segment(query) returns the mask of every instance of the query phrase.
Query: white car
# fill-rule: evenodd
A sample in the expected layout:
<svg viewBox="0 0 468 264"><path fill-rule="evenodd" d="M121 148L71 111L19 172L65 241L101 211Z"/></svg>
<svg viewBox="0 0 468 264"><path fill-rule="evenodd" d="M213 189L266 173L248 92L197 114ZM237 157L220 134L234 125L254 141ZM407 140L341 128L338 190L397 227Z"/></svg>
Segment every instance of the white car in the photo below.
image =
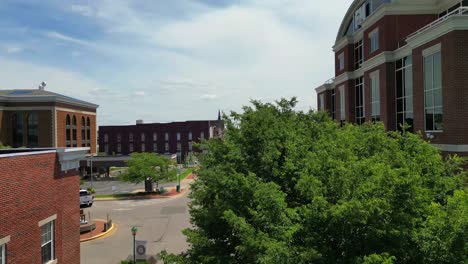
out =
<svg viewBox="0 0 468 264"><path fill-rule="evenodd" d="M87 190L81 189L80 192L80 207L91 207L93 203L93 199L94 199L93 195L90 194Z"/></svg>

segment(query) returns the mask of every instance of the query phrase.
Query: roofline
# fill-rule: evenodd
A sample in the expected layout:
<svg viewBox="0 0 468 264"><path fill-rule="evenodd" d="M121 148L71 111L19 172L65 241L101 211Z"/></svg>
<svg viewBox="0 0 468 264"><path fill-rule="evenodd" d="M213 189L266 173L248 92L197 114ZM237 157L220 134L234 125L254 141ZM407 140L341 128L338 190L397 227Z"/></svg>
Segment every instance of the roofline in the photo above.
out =
<svg viewBox="0 0 468 264"><path fill-rule="evenodd" d="M179 123L183 123L198 122L198 123L205 122L216 122L225 121L223 120L219 120L215 119L217 120L198 120L180 121L176 121L164 123L160 122L148 123L139 124L123 125L103 125L99 126L99 128L103 127L108 128L115 128L134 127L140 126L159 125L166 125Z"/></svg>
<svg viewBox="0 0 468 264"><path fill-rule="evenodd" d="M58 96L43 96L39 95L35 96L25 96L20 97L8 96L0 95L0 102L34 102L32 103L39 102L55 102L64 103L77 106L94 109L95 111L99 106L99 105L82 101L77 99L77 101L61 98Z"/></svg>

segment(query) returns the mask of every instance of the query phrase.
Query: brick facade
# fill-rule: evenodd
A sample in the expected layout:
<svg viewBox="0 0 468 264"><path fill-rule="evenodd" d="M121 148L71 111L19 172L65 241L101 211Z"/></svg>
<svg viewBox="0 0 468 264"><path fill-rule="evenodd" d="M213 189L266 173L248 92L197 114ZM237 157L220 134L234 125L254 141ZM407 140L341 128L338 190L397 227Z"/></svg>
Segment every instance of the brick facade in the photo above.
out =
<svg viewBox="0 0 468 264"><path fill-rule="evenodd" d="M55 257L59 263L80 264L80 245L79 218L80 214L79 201L79 179L77 170L71 170L66 173L61 171L57 157L57 153L38 153L29 155L21 155L10 157L0 157L1 182L0 187L0 199L3 205L0 211L0 239L9 235L11 239L7 244L7 264L22 263L41 264L41 229L38 225L39 221L46 219L51 216L57 215L54 224L54 245Z"/></svg>

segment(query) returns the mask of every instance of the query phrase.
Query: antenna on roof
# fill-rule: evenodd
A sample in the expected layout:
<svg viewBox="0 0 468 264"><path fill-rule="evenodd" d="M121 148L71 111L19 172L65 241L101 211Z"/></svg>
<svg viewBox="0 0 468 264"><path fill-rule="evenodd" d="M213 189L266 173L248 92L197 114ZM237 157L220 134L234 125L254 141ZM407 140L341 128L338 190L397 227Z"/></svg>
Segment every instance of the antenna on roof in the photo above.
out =
<svg viewBox="0 0 468 264"><path fill-rule="evenodd" d="M41 83L38 88L40 89L38 90L44 91L46 86L46 82L42 81L44 82L41 82Z"/></svg>

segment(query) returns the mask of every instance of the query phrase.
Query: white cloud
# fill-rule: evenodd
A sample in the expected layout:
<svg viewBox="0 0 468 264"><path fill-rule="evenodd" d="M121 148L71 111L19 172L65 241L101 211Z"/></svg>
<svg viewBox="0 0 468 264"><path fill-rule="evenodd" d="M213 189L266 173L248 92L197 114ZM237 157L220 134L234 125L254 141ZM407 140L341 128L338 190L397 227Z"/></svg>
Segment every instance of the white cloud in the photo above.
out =
<svg viewBox="0 0 468 264"><path fill-rule="evenodd" d="M200 98L204 100L214 100L218 98L218 96L214 94L203 94Z"/></svg>
<svg viewBox="0 0 468 264"><path fill-rule="evenodd" d="M87 41L76 38L69 36L63 34L55 31L48 31L44 33L44 35L50 38L59 40L67 42L84 46L92 46L92 43Z"/></svg>
<svg viewBox="0 0 468 264"><path fill-rule="evenodd" d="M137 91L133 94L136 96L145 96L146 93L143 91Z"/></svg>
<svg viewBox="0 0 468 264"><path fill-rule="evenodd" d="M89 6L83 5L72 4L70 7L70 11L77 13L83 16L93 16L95 13L93 9Z"/></svg>
<svg viewBox="0 0 468 264"><path fill-rule="evenodd" d="M23 51L23 48L21 47L15 46L11 46L6 48L6 52L10 54L19 53Z"/></svg>

